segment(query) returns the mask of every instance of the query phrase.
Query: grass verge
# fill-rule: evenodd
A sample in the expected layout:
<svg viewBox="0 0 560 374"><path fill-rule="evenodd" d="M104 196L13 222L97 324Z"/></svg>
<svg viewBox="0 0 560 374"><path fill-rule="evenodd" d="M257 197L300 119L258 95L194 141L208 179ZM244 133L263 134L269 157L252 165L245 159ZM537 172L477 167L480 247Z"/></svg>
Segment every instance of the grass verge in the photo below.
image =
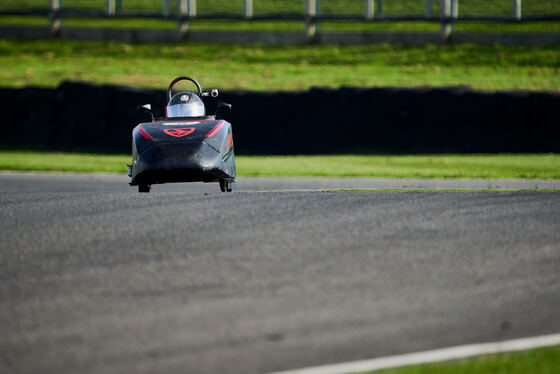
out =
<svg viewBox="0 0 560 374"><path fill-rule="evenodd" d="M460 6L461 14L484 14L507 15L511 14L511 2L507 0L497 0L490 2L486 0L469 0ZM255 14L284 12L293 13L303 13L305 8L305 3L300 0L256 0L253 5ZM348 0L319 0L318 5L320 13L331 14L363 14L365 7L364 1ZM206 0L197 2L196 7L199 14L213 13L217 12L235 14L241 14L243 10L243 2L227 0ZM424 3L417 0L384 1L382 7L384 14L424 14ZM524 0L523 5L523 14L557 14L560 6L556 0ZM128 0L116 2L117 8L126 11L130 10L160 12L162 8L162 2L151 0ZM0 9L44 9L48 8L48 2L41 0L3 0ZM64 0L62 6L71 9L87 9L103 11L107 8L104 0ZM434 0L431 5L434 16L440 13L440 3ZM169 3L172 14L177 8L177 0L171 0Z"/></svg>
<svg viewBox="0 0 560 374"><path fill-rule="evenodd" d="M464 44L435 46L366 45L361 46L315 45L286 47L257 45L152 44L130 44L119 42L99 42L44 40L0 40L0 80L3 87L20 87L28 85L55 87L66 79L86 81L102 84L106 83L158 88L165 88L172 77L186 74L197 77L208 87L214 86L223 89L280 90L303 90L316 86L336 87L347 86L367 87L376 86L434 86L469 85L476 89L487 90L518 89L560 91L560 49L556 47L521 47L472 45Z"/></svg>
<svg viewBox="0 0 560 374"><path fill-rule="evenodd" d="M560 179L560 154L492 154L490 155L325 155L301 156L237 156L238 175L247 177L252 176L282 177L294 176L337 177L379 177L402 178L527 178ZM0 152L0 170L37 171L126 173L126 163L130 163L130 155L110 155L4 150Z"/></svg>
<svg viewBox="0 0 560 374"><path fill-rule="evenodd" d="M551 374L558 373L560 360L560 346L553 346L555 347L542 348L521 352L498 354L447 362L424 365L418 365L388 370L376 371L375 374L529 374Z"/></svg>
<svg viewBox="0 0 560 374"><path fill-rule="evenodd" d="M321 21L319 25L321 31L390 32L439 32L441 25L438 21L402 21L380 22L342 21ZM195 30L248 31L296 31L305 32L305 22L294 20L269 21L265 20L254 20L250 21L240 20L213 20L195 20L190 23L190 29ZM476 21L457 21L453 23L454 32L502 33L507 32L515 33L532 32L543 33L560 32L560 22L556 21L491 22ZM66 17L63 21L63 27L98 28L143 29L173 30L177 28L177 22L173 20L132 18L126 19L119 18L115 19L107 18L80 18ZM40 16L0 16L0 24L7 26L48 26L49 18Z"/></svg>

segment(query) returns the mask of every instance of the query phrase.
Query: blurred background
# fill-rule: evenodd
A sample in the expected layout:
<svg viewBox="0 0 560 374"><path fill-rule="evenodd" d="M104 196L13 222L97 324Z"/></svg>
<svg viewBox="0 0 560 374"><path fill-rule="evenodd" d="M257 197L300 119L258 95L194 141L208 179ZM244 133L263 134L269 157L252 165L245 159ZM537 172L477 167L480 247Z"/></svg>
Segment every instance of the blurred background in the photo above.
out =
<svg viewBox="0 0 560 374"><path fill-rule="evenodd" d="M2 73L4 87L20 87L27 84L54 87L65 79L155 87L162 87L173 75L184 74L185 70L205 76L206 83L224 88L243 88L261 90L290 90L307 89L313 86L416 86L467 85L482 90L517 89L557 91L559 87L557 47L560 43L560 1L551 0L215 0L5 0L0 3L0 57L6 69ZM79 64L68 59L79 58Z"/></svg>
<svg viewBox="0 0 560 374"><path fill-rule="evenodd" d="M0 143L0 242L0 373L111 373L258 373L560 332L560 201L560 125L560 0L0 0L0 112L3 116ZM140 197L127 178L133 128L153 119L135 108L150 103L156 116L165 116L166 89L175 76L193 76L206 89L219 88L221 100L234 105L227 120L232 124L240 192L224 196L213 183L157 185L151 195ZM412 368L397 373L559 373L560 347L453 363L446 367ZM207 114L214 114L218 100L207 99Z"/></svg>
<svg viewBox="0 0 560 374"><path fill-rule="evenodd" d="M302 30L307 27L316 26L319 32L350 30L355 31L438 31L444 22L451 27L447 32L460 33L477 31L486 32L560 32L560 2L552 0L341 0L157 0L4 0L0 6L1 22L3 26L12 25L26 26L54 24L55 31L60 27L100 27L169 29L184 21L180 17L189 17L188 27L194 30L266 30L287 31Z"/></svg>
<svg viewBox="0 0 560 374"><path fill-rule="evenodd" d="M558 151L554 121L560 87L560 1L553 0L123 0L4 0L0 5L0 91L4 112L17 113L3 146L128 153L130 128L141 119L135 111L136 106L150 101L159 115L165 103L164 90L175 76L192 75L206 87L216 87L224 91L223 98L235 104L232 119L236 124L236 150L245 154L550 152ZM103 137L69 136L79 126ZM364 135L358 139L345 129L353 125ZM317 141L310 147L305 136L313 136ZM295 140L289 135L298 130L303 136ZM268 118L268 126L262 126L260 118ZM327 130L318 136L316 126ZM89 117L77 120L86 111ZM208 103L210 113L216 103Z"/></svg>

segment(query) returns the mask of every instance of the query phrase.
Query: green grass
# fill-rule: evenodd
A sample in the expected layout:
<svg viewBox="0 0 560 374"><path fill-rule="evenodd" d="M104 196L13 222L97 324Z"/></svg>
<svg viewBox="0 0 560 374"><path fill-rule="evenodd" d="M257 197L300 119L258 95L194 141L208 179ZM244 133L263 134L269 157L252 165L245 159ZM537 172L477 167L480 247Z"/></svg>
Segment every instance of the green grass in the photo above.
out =
<svg viewBox="0 0 560 374"><path fill-rule="evenodd" d="M511 14L512 0L470 0L460 2L459 12L466 14L480 14L507 15ZM303 13L306 4L301 0L254 0L254 14L273 13ZM364 0L320 0L319 5L320 12L330 14L363 14L365 4ZM243 8L241 0L206 0L197 2L197 13L208 13L223 12L237 14L241 13ZM383 14L424 14L424 1L414 0L392 0L383 2ZM557 14L560 10L560 4L555 0L523 0L523 10L525 14ZM136 10L157 12L162 10L162 0L122 0L123 10ZM0 5L0 9L46 9L48 5L47 0L3 0ZM67 8L101 10L105 9L106 0L63 0L62 5ZM433 14L439 14L439 1L433 1ZM170 9L173 13L177 8L177 0L170 0Z"/></svg>
<svg viewBox="0 0 560 374"><path fill-rule="evenodd" d="M295 176L348 177L388 177L411 178L537 178L560 179L560 154L531 154L521 155L499 154L497 155L420 155L398 156L366 155L283 156L237 156L237 167L239 176L265 176L274 177ZM130 163L130 155L106 155L5 150L0 152L0 170L39 171L126 173L126 163Z"/></svg>
<svg viewBox="0 0 560 374"><path fill-rule="evenodd" d="M555 374L559 372L560 368L560 345L548 348L543 348L520 352L484 356L454 361L433 364L412 366L388 370L376 371L375 374Z"/></svg>
<svg viewBox="0 0 560 374"><path fill-rule="evenodd" d="M84 172L119 173L126 173L127 169L126 166L130 161L130 156L120 155L107 155L95 154L73 153L22 151L13 151L0 151L0 170L23 171Z"/></svg>
<svg viewBox="0 0 560 374"><path fill-rule="evenodd" d="M165 88L172 77L187 74L197 77L206 87L213 86L223 89L288 90L303 90L315 86L339 87L344 86L432 86L467 85L483 90L518 89L560 91L560 49L556 47L515 47L470 45L466 44L440 46L430 45L423 47L391 45L348 46L326 45L287 47L253 45L149 44L130 44L119 42L88 42L49 40L0 40L0 83L6 87L20 87L28 85L55 87L65 79L158 88Z"/></svg>
<svg viewBox="0 0 560 374"><path fill-rule="evenodd" d="M321 21L321 30L345 30L368 31L374 30L397 31L436 31L440 28L438 22L341 22ZM192 23L193 29L204 30L208 29L229 30L303 30L304 25L303 21L228 21L196 20ZM459 22L455 31L527 32L536 32L559 31L560 22L529 22L515 23L485 22ZM176 28L175 22L162 20L136 19L129 20L117 19L104 19L66 18L63 26L103 27ZM512 0L470 0L460 2L460 15L479 15L512 16ZM304 14L306 4L301 0L254 0L254 15L281 13ZM319 14L335 14L363 16L365 12L365 0L319 0ZM383 2L383 15L410 15L423 16L425 12L425 2L421 0L392 0ZM197 2L197 14L223 13L239 15L243 13L243 2L239 0L206 0ZM523 15L560 15L560 2L553 0L523 0ZM162 12L162 0L122 0L122 11ZM49 6L47 0L3 0L0 4L0 10L9 9L25 9L46 10ZM63 8L74 9L104 11L106 7L106 0L64 0L62 4ZM47 17L0 17L0 24L38 25L47 23ZM440 13L440 1L432 1L432 15L437 17ZM173 16L177 11L177 0L170 0L170 12ZM375 13L380 14L377 7Z"/></svg>
<svg viewBox="0 0 560 374"><path fill-rule="evenodd" d="M320 28L325 31L340 30L365 31L439 31L439 22L343 22L321 21ZM282 30L299 31L304 29L304 21L241 21L195 20L191 23L194 30ZM560 22L457 22L455 32L470 31L495 32L559 32ZM63 26L74 27L108 27L173 29L177 24L173 21L147 19L107 19L65 18ZM460 2L460 15L512 16L512 0L470 0ZM281 13L304 14L306 4L301 0L254 0L254 15ZM320 0L318 9L320 14L334 14L363 16L365 12L365 0ZM410 15L423 16L425 12L425 2L421 0L393 0L383 2L383 15ZM239 15L243 13L243 4L241 0L206 0L197 2L197 14L223 13ZM560 2L553 0L523 0L523 15L560 15ZM122 0L122 11L143 11L158 13L162 11L162 0ZM25 9L46 10L49 6L47 0L3 0L0 4L0 9ZM64 0L62 4L63 8L74 9L104 11L106 7L106 0ZM11 25L47 25L48 17L27 16L0 17L0 24ZM440 1L433 1L432 14L437 17L440 11ZM170 12L173 16L177 11L177 0L170 0ZM375 13L380 14L377 7Z"/></svg>
<svg viewBox="0 0 560 374"><path fill-rule="evenodd" d="M239 158L239 173L246 176L313 176L336 177L394 177L411 178L415 177L424 178L551 178L556 179L560 178L560 155L420 155L398 156L364 155L328 155L326 156L266 156L244 157Z"/></svg>
<svg viewBox="0 0 560 374"><path fill-rule="evenodd" d="M321 31L389 32L440 32L440 23L436 21L401 21L379 22L341 21L323 21L318 24ZM459 21L454 23L454 32L511 33L536 32L537 33L560 32L560 22L556 21L539 22L535 21L510 22ZM232 20L227 21L221 20L196 20L191 22L191 30L278 31L304 31L306 24L302 21L254 21ZM105 18L81 18L69 17L63 19L63 27L108 28L117 28L164 29L171 30L177 28L177 22L172 20L155 19L119 18L115 19ZM47 26L49 22L47 17L35 16L0 16L0 24L6 26Z"/></svg>

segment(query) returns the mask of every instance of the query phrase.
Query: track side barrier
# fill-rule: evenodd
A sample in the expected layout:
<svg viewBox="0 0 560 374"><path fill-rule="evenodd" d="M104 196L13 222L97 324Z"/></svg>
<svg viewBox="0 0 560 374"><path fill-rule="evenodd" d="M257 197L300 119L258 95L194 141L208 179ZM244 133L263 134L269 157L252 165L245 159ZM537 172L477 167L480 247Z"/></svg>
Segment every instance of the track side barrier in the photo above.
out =
<svg viewBox="0 0 560 374"><path fill-rule="evenodd" d="M366 88L314 89L303 92L270 92L236 91L223 92L219 99L234 105L229 119L235 132L236 152L243 154L322 154L345 153L427 153L560 152L560 127L557 120L557 111L560 106L560 94L522 91L506 92L478 92L466 87L449 87L445 88ZM130 134L135 125L149 119L135 110L138 105L151 103L158 117L165 104L165 91L116 86L98 86L81 83L66 82L56 89L33 88L13 89L0 89L0 105L4 118L3 136L0 142L2 146L43 148L53 150L80 150L126 153L130 151ZM217 104L217 98L207 100L208 113L212 113Z"/></svg>

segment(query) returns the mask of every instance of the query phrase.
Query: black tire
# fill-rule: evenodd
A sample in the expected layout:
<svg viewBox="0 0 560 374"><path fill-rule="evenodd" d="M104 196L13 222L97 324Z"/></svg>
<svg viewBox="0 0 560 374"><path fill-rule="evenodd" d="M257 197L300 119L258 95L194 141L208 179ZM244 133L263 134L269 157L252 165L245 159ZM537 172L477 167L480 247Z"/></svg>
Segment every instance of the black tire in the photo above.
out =
<svg viewBox="0 0 560 374"><path fill-rule="evenodd" d="M227 184L228 183L224 180L220 180L219 183L220 188L221 192L226 192L228 187Z"/></svg>
<svg viewBox="0 0 560 374"><path fill-rule="evenodd" d="M233 190L233 188L234 182L230 182L226 183L226 188L227 192L232 192Z"/></svg>
<svg viewBox="0 0 560 374"><path fill-rule="evenodd" d="M151 185L141 184L139 185L138 186L138 192L141 193L149 193L151 189Z"/></svg>

